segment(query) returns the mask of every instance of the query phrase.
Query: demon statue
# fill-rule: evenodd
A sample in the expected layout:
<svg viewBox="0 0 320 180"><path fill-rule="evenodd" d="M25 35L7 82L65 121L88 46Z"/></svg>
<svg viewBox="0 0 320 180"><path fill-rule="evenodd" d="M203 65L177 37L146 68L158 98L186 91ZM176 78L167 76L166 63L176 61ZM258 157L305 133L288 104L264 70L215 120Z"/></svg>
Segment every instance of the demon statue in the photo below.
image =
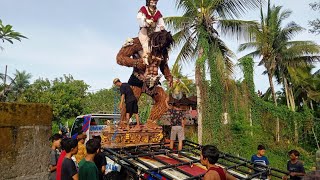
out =
<svg viewBox="0 0 320 180"><path fill-rule="evenodd" d="M173 43L172 35L164 29L164 24L161 13L156 9L157 0L147 0L146 5L142 7L138 13L137 18L140 26L139 37L131 39L128 39L118 53L116 58L118 64L123 66L132 67L133 71L128 81L138 101L141 93L145 93L153 98L154 102L150 115L145 126L146 127L152 129L157 128L156 121L167 111L166 100L168 96L160 85L159 81L161 77L159 73L159 68L171 87L172 83L172 76L168 64L168 51ZM126 127L127 123L125 119L125 108L122 107L120 127Z"/></svg>

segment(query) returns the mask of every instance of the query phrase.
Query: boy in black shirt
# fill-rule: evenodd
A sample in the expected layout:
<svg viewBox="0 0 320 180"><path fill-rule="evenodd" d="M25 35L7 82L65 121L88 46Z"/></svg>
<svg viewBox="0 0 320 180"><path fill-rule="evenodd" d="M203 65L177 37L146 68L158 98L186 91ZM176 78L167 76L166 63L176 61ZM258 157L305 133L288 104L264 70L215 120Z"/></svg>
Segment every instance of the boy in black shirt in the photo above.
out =
<svg viewBox="0 0 320 180"><path fill-rule="evenodd" d="M291 180L302 180L302 179L305 174L305 170L302 162L298 160L300 153L296 150L292 150L288 152L290 159L287 164L287 170L289 171L290 179ZM286 176L282 178L284 179L288 179L288 177Z"/></svg>
<svg viewBox="0 0 320 180"><path fill-rule="evenodd" d="M138 103L136 98L129 84L127 83L123 83L119 80L121 79L116 78L113 82L116 86L120 87L121 97L121 101L119 107L120 111L122 108L123 102L125 102L126 106L126 119L128 123L127 127L129 130L129 120L134 113L137 122L137 126L135 127L139 128L140 126L140 124L138 112Z"/></svg>
<svg viewBox="0 0 320 180"><path fill-rule="evenodd" d="M104 154L104 153L101 152L101 137L99 136L93 136L93 139L99 143L100 144L99 151L95 156L94 159L94 161L98 169L99 173L99 180L103 180L103 177L105 173L106 167L107 161L106 163L106 158Z"/></svg>
<svg viewBox="0 0 320 180"><path fill-rule="evenodd" d="M66 152L66 153L65 157L62 163L61 172L61 180L78 180L78 174L77 169L74 162L71 158L73 155L77 154L78 148L78 141L75 139L69 139L65 141L64 148Z"/></svg>

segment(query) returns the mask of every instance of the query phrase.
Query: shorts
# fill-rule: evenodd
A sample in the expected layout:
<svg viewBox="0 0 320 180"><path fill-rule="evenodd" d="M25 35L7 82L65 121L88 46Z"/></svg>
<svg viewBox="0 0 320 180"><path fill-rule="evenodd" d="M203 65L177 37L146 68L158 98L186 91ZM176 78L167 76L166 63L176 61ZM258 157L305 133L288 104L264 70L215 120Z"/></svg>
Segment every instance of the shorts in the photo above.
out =
<svg viewBox="0 0 320 180"><path fill-rule="evenodd" d="M170 139L170 140L174 140L172 141L176 140L176 136L178 135L178 140L181 141L185 139L184 132L184 128L181 126L172 126L171 130Z"/></svg>
<svg viewBox="0 0 320 180"><path fill-rule="evenodd" d="M138 114L138 107L137 100L136 100L126 103L126 113L129 113L130 115L134 114Z"/></svg>

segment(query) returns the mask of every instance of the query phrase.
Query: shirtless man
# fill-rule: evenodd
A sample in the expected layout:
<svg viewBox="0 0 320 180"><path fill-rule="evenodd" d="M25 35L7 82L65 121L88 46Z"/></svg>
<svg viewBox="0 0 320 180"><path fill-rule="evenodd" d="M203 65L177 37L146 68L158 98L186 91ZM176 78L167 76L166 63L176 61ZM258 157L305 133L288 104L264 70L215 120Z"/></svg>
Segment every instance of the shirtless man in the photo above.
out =
<svg viewBox="0 0 320 180"><path fill-rule="evenodd" d="M204 180L236 180L236 178L229 174L227 171L220 167L214 164L218 161L219 157L219 151L215 146L209 145L207 145L202 148L200 156L201 164L207 167L208 170L207 171L203 179Z"/></svg>

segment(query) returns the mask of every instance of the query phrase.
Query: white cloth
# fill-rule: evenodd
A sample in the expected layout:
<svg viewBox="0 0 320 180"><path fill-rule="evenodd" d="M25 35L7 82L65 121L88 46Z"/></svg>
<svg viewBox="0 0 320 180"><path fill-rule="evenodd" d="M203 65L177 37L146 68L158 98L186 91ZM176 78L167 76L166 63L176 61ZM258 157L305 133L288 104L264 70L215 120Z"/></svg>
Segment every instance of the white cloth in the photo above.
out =
<svg viewBox="0 0 320 180"><path fill-rule="evenodd" d="M148 41L149 41L149 38L147 34L148 23L146 21L146 17L144 13L140 12L138 12L137 17L137 19L140 29L138 36L139 39L141 44L142 44L143 52L142 56L144 57L146 54L150 52ZM154 31L154 32L158 32L161 31L161 27L163 27L165 30L165 24L163 19L161 16L156 23L156 27ZM151 15L151 14L146 6L146 9L149 15Z"/></svg>
<svg viewBox="0 0 320 180"><path fill-rule="evenodd" d="M141 12L140 11L137 15L137 17L138 23L141 28L149 26L148 25L146 21L146 17L145 14L144 14ZM156 27L155 32L159 32L161 30L160 27L163 26L165 30L165 24L163 18L159 18L157 22L156 23ZM150 14L148 10L147 10L149 14Z"/></svg>

